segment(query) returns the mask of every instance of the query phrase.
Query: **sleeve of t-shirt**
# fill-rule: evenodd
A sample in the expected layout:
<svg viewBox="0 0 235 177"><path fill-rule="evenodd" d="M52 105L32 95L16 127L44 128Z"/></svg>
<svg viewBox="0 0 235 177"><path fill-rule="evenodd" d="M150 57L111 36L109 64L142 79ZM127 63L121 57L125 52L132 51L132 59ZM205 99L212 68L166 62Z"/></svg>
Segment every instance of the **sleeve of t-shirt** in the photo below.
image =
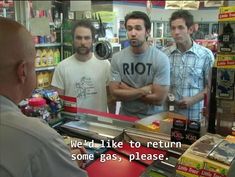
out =
<svg viewBox="0 0 235 177"><path fill-rule="evenodd" d="M165 54L162 52L160 50L157 56L158 57L156 61L156 71L154 76L154 80L153 82L154 84L163 85L170 85L170 64L169 59L166 54Z"/></svg>
<svg viewBox="0 0 235 177"><path fill-rule="evenodd" d="M110 81L111 80L110 75L111 66L110 61L107 60L106 65L106 69L105 67L106 71L105 73L106 79L106 86L108 86Z"/></svg>
<svg viewBox="0 0 235 177"><path fill-rule="evenodd" d="M51 140L45 143L38 153L33 156L31 162L31 167L30 171L34 174L34 177L40 177L44 176L44 177L48 176L53 177L86 177L88 176L86 172L77 166L76 162L71 160L71 155L67 146L63 141L63 140L60 136L55 133L53 134L55 134L53 138L48 138Z"/></svg>
<svg viewBox="0 0 235 177"><path fill-rule="evenodd" d="M63 90L65 89L64 86L64 67L63 69L62 65L59 64L59 66L58 64L54 71L51 84L53 86Z"/></svg>
<svg viewBox="0 0 235 177"><path fill-rule="evenodd" d="M121 76L118 68L118 64L117 62L118 60L117 55L114 55L111 61L111 70L110 74L111 72L110 77L111 80L109 81L121 82Z"/></svg>
<svg viewBox="0 0 235 177"><path fill-rule="evenodd" d="M214 56L212 52L208 49L206 49L208 53L205 58L204 73L205 77L204 75L205 80L204 83L207 84L208 84L208 80L210 71L214 63Z"/></svg>

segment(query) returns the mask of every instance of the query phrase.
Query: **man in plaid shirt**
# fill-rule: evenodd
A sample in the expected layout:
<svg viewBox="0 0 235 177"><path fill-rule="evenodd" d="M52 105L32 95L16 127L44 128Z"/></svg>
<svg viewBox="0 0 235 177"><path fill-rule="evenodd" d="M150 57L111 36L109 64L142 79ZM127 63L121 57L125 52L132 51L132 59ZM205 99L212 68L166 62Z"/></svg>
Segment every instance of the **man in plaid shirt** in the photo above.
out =
<svg viewBox="0 0 235 177"><path fill-rule="evenodd" d="M162 50L169 56L171 67L171 80L170 93L174 94L176 98L176 112L183 114L191 120L199 121L201 117L201 110L202 112L204 94L207 93L208 79L208 74L212 66L214 61L214 57L212 52L208 49L195 43L191 38L191 34L193 33L194 25L193 17L191 13L186 10L179 10L174 12L171 16L170 21L171 34L175 41L175 45L173 45Z"/></svg>

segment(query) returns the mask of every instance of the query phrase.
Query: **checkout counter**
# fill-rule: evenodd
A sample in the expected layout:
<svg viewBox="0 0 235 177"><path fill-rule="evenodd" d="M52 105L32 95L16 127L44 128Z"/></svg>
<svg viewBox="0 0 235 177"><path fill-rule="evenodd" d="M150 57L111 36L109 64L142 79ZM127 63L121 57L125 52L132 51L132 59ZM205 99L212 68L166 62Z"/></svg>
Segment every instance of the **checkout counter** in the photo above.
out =
<svg viewBox="0 0 235 177"><path fill-rule="evenodd" d="M64 120L55 127L60 134L64 135L68 142L79 141L86 149L90 157L87 161L85 170L89 173L89 177L140 177L157 176L170 177L175 176L177 160L189 146L183 145L179 147L174 146L168 147L171 142L171 138L168 134L146 131L135 128L135 124L139 120L138 118L112 114L81 108L72 107L70 98L70 103L64 106L64 111L60 113Z"/></svg>

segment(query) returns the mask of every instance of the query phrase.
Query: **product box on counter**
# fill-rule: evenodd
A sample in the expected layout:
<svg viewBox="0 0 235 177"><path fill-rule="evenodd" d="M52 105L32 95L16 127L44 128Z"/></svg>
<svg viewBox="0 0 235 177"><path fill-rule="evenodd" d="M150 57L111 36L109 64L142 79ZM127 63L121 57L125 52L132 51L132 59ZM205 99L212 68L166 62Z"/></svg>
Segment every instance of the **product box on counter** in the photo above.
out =
<svg viewBox="0 0 235 177"><path fill-rule="evenodd" d="M185 133L186 133L185 136L185 144L189 144L190 145L197 141L200 137L200 132L191 130L186 130Z"/></svg>
<svg viewBox="0 0 235 177"><path fill-rule="evenodd" d="M195 155L189 152L185 152L180 158L176 169L176 173L184 176L191 177L215 177L213 176L220 177L226 177L228 173L230 166L220 163L216 161L210 160L206 158Z"/></svg>
<svg viewBox="0 0 235 177"><path fill-rule="evenodd" d="M178 118L176 119L184 121L186 122L186 117L183 115L171 112L163 112L161 113L149 116L145 118L139 120L135 122L135 127L144 130L156 132L165 133L169 135L171 134L171 129L173 126L173 122L174 118Z"/></svg>
<svg viewBox="0 0 235 177"><path fill-rule="evenodd" d="M176 169L176 173L182 175L182 176L193 177L198 177L200 172L203 168L204 164L204 158L199 156L197 156L187 151L179 158L178 163Z"/></svg>
<svg viewBox="0 0 235 177"><path fill-rule="evenodd" d="M204 162L204 166L202 170L200 172L200 176L203 177L209 177L213 176L220 177L226 177L228 173L230 166L226 165L223 164L218 162L207 159L205 159Z"/></svg>
<svg viewBox="0 0 235 177"><path fill-rule="evenodd" d="M171 141L174 142L180 142L184 144L186 143L186 139L185 138L186 134L186 130L184 129L175 128L171 128Z"/></svg>
<svg viewBox="0 0 235 177"><path fill-rule="evenodd" d="M231 164L234 159L235 154L234 152L235 146L234 142L229 141L225 140L222 136L211 134L207 134L202 137L189 147L185 153L179 158L176 170L177 174L189 177L199 177L197 176L204 177L227 177Z"/></svg>

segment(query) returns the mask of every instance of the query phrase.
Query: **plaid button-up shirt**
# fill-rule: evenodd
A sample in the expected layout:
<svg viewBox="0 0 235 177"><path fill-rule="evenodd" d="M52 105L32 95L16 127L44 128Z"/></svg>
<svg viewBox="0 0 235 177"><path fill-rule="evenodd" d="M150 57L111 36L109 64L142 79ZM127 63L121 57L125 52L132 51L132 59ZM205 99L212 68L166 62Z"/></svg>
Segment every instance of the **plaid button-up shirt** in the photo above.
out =
<svg viewBox="0 0 235 177"><path fill-rule="evenodd" d="M170 93L175 95L177 101L182 99L184 97L192 97L200 92L204 89L208 82L208 74L212 66L214 61L214 57L212 52L208 49L193 42L193 46L190 49L183 53L177 49L175 45L162 50L166 53L170 60L171 72L171 80ZM201 120L201 113L203 105L203 100L191 106L189 109L182 109L176 108L176 112L183 114L192 120Z"/></svg>

